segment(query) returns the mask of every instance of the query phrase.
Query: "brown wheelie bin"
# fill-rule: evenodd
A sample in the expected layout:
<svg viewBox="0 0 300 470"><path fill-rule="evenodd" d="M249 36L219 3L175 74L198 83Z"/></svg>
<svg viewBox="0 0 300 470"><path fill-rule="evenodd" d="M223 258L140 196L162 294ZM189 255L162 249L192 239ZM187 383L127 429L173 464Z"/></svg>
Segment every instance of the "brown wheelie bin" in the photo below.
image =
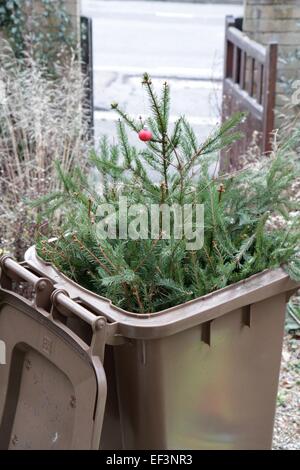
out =
<svg viewBox="0 0 300 470"><path fill-rule="evenodd" d="M54 288L50 280L38 277L9 258L5 258L2 264L0 302L0 338L5 347L5 357L0 366L0 449L98 449L101 434L107 387L103 365L104 339L103 335L105 320L90 313L70 299L64 292ZM91 340L88 344L65 325L68 315L82 320L91 330ZM14 284L25 281L33 285L35 292L33 300L24 299L14 292Z"/></svg>
<svg viewBox="0 0 300 470"><path fill-rule="evenodd" d="M8 257L2 261L4 280L1 284L0 338L4 327L8 329L12 321L10 311L19 308L24 326L34 333L28 322L34 315L38 316L41 331L33 334L40 338L51 336L55 344L64 340L73 355L74 367L80 362L107 380L107 399L105 399L104 380L100 383L95 379L91 393L86 389L85 398L78 396L74 385L76 379L64 365L64 354L59 354L61 362L56 364L53 357L47 356L48 366L43 368L45 379L55 366L64 379L59 389L53 385L55 379L50 377L53 398L59 400L60 394L73 399L82 407L105 406L104 419L101 427L102 411L93 418L99 447L105 449L266 449L271 447L284 326L286 300L298 287L281 268L263 272L244 281L187 303L155 314L134 314L113 306L110 302L78 286L37 257L32 247L26 254L26 267L20 267ZM20 352L14 363L9 353L6 370L1 367L0 413L4 438L1 445L13 447L12 441L18 430L20 394L11 404L7 392L11 380L16 380L21 391L27 363ZM41 303L41 294L36 287L37 299L28 307L26 301L11 292L11 284L8 278L34 276L33 283L46 282L49 295L44 293L45 300ZM67 440L60 444L66 448L95 448L95 440L86 442L84 430L83 441ZM30 346L36 355L45 357L40 340ZM27 413L36 417L35 400L26 404ZM50 442L32 440L32 447L50 446ZM13 321L16 337L21 336L17 319ZM8 349L13 350L16 339L10 340L8 335ZM14 373L13 368L19 370L17 379L8 379ZM74 419L67 429L75 433ZM31 361L33 370L40 367L38 362ZM23 429L21 433L25 442L28 429ZM60 417L63 423L70 416L65 414ZM93 429L91 420L86 421L87 428ZM101 391L95 401L97 387ZM43 402L43 409L47 411L47 402Z"/></svg>

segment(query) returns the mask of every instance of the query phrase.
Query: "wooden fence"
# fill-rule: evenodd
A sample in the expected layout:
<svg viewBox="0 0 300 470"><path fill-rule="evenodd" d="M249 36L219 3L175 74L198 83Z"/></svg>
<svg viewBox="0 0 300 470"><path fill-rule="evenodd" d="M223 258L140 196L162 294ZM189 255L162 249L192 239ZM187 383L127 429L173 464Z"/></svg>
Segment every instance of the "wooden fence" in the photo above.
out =
<svg viewBox="0 0 300 470"><path fill-rule="evenodd" d="M248 113L245 121L239 126L245 136L243 139L233 144L229 150L221 151L221 171L229 171L239 168L240 156L245 154L251 143L255 140L262 153L271 151L271 134L274 128L274 113L276 86L277 52L277 43L271 43L266 47L252 40L242 32L242 18L226 17L225 46L222 115L223 120L237 111L244 111Z"/></svg>

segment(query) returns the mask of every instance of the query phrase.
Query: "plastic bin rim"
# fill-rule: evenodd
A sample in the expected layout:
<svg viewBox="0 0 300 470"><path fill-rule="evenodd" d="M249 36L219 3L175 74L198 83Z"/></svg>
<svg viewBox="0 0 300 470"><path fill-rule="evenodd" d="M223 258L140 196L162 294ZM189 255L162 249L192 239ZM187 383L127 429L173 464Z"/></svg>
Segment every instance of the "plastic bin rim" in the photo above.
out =
<svg viewBox="0 0 300 470"><path fill-rule="evenodd" d="M119 323L123 328L121 334L128 337L152 338L166 336L214 319L236 309L246 306L284 292L294 291L299 287L300 283L292 280L283 268L265 270L248 278L182 304L153 313L144 314L132 313L114 305L109 299L100 296L84 288L64 275L50 263L44 261L37 254L35 246L31 246L25 253L25 263L33 270L52 280L57 287L66 289L73 300L81 301L95 312L106 316L109 321ZM153 329L161 329L155 333Z"/></svg>

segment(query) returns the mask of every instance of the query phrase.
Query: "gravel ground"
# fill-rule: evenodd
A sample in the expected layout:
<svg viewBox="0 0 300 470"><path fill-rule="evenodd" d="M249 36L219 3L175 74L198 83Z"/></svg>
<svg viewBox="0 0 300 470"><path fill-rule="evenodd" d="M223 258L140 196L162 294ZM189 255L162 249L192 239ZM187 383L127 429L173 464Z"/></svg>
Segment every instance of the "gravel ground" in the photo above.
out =
<svg viewBox="0 0 300 470"><path fill-rule="evenodd" d="M277 400L277 408L274 431L273 448L279 450L299 450L300 448L300 361L300 337L294 337L286 335L284 341L278 397Z"/></svg>
<svg viewBox="0 0 300 470"><path fill-rule="evenodd" d="M296 336L286 335L284 341L278 394L273 441L273 448L277 450L300 450L300 330ZM300 182L298 179L293 185L291 189L291 200L300 201Z"/></svg>

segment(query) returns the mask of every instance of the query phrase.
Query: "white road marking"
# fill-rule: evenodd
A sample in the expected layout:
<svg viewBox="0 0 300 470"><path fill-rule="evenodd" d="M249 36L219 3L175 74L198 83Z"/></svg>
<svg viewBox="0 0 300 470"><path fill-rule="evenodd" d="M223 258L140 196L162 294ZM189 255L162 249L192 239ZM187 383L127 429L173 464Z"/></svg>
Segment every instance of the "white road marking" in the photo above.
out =
<svg viewBox="0 0 300 470"><path fill-rule="evenodd" d="M161 12L155 12L155 16L161 17L172 18L173 18L192 19L196 17L196 15L187 13L168 12L164 12L160 11Z"/></svg>

